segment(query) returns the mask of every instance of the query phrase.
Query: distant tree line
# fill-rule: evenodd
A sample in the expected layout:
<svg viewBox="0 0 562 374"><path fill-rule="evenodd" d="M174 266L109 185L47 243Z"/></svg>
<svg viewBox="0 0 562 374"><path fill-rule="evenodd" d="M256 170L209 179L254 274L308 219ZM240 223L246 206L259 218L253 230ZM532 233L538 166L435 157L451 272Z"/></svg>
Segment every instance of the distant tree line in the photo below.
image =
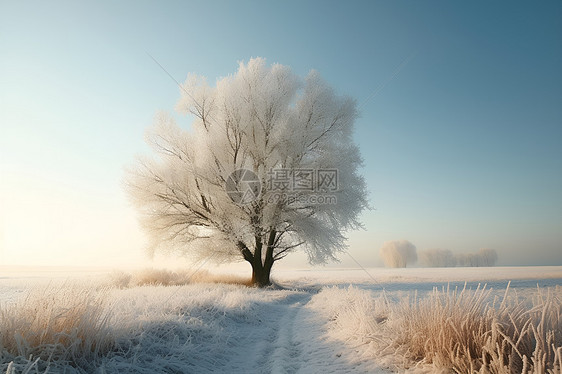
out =
<svg viewBox="0 0 562 374"><path fill-rule="evenodd" d="M431 249L420 251L418 256L416 247L410 242L406 240L386 241L380 249L380 255L384 262L386 267L399 268L414 264L419 260L420 265L426 267L486 267L495 266L498 259L497 252L493 249L482 248L478 252L455 254L451 251L447 249Z"/></svg>
<svg viewBox="0 0 562 374"><path fill-rule="evenodd" d="M457 266L474 267L478 267L495 266L498 259L497 252L493 249L487 249L483 248L485 249L481 249L476 253L461 254L457 255Z"/></svg>

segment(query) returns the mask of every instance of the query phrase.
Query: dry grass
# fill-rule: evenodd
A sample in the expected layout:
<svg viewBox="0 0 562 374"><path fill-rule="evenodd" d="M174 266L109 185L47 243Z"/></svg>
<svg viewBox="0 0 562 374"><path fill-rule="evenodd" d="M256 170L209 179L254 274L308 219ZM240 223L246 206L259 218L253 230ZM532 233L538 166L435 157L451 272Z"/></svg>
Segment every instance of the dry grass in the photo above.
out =
<svg viewBox="0 0 562 374"><path fill-rule="evenodd" d="M490 290L482 289L470 292L465 289L459 292L447 290L435 291L427 298L417 298L399 306L396 312L400 317L395 325L399 330L393 345L406 347L409 356L415 362L430 363L439 368L450 368L459 373L559 373L562 366L562 309L561 292L551 291L545 293L539 290L532 300L510 295L508 288L503 299L491 301Z"/></svg>
<svg viewBox="0 0 562 374"><path fill-rule="evenodd" d="M142 286L153 286L157 285L164 286L179 286L198 283L212 283L250 285L250 279L232 275L222 275L212 274L205 270L193 271L174 271L163 269L157 269L149 268L138 271L132 273L128 273L120 271L113 272L110 276L109 285L115 287L120 288L124 288Z"/></svg>
<svg viewBox="0 0 562 374"><path fill-rule="evenodd" d="M20 301L0 305L0 361L8 362L17 357L33 358L48 363L67 363L77 367L89 367L93 361L111 349L113 342L113 338L108 325L108 312L104 291L86 289L74 286L67 287L47 288L33 290Z"/></svg>
<svg viewBox="0 0 562 374"><path fill-rule="evenodd" d="M493 297L492 291L485 288L474 290L435 290L427 296L407 298L400 302L389 302L383 297L374 297L372 292L351 287L347 289L330 288L324 290L314 298L311 306L328 317L331 337L355 346L361 356L373 357L382 365L398 371L408 370L430 372L440 371L462 373L561 373L562 361L562 288L536 291L533 297L522 297L507 288L503 297Z"/></svg>

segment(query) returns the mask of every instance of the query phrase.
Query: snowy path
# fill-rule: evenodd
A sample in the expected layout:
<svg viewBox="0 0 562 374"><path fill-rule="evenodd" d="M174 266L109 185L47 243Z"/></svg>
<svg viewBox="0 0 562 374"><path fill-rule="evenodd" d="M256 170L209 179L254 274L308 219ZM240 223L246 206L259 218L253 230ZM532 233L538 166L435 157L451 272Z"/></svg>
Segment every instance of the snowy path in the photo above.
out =
<svg viewBox="0 0 562 374"><path fill-rule="evenodd" d="M387 291L385 299L398 302L413 292L427 292L431 289L465 281L488 284L503 295L508 279L520 295L531 297L539 286L552 288L562 286L562 267L494 268L493 273L488 269L410 269L378 270L375 283L359 271L337 272L330 271L282 273L278 277L286 289L259 289L227 284L196 283L183 286L149 286L125 288L113 288L106 294L106 278L77 278L71 282L62 277L0 277L0 306L22 301L34 289L39 295L50 294L54 297L67 297L66 287L87 287L103 285L100 289L107 300L109 313L108 332L116 341L112 349L82 369L68 363L67 359L55 362L20 356L4 356L0 362L0 373L5 373L8 365L12 365L16 373L64 372L70 374L99 373L142 374L227 373L231 374L308 373L389 373L379 365L387 365L401 371L403 360L394 349L388 349L380 338L395 332L385 329L386 323L374 335L372 323L378 324L386 309L372 296L380 294L382 283Z"/></svg>
<svg viewBox="0 0 562 374"><path fill-rule="evenodd" d="M109 297L113 316L109 326L116 335L117 346L93 366L81 371L62 362L54 364L40 361L41 373L50 365L60 372L75 373L96 373L175 374L194 373L198 374L217 373L241 374L372 373L381 372L372 359L358 357L354 349L347 344L329 338L326 330L329 320L310 302L318 292L318 288L292 290L288 289L257 289L230 285L194 284L174 287L149 286L126 289L114 289ZM0 293L8 300L21 298L25 289L7 283ZM24 372L29 368L23 357L15 373ZM0 373L4 373L10 360L0 365Z"/></svg>
<svg viewBox="0 0 562 374"><path fill-rule="evenodd" d="M369 361L362 361L353 356L354 352L343 344L329 341L325 335L325 321L307 306L314 293L302 291L293 293L282 299L260 305L259 320L246 326L240 325L233 334L229 344L234 355L224 362L225 366L219 369L231 373L270 373L274 374L295 373L363 373L384 372Z"/></svg>

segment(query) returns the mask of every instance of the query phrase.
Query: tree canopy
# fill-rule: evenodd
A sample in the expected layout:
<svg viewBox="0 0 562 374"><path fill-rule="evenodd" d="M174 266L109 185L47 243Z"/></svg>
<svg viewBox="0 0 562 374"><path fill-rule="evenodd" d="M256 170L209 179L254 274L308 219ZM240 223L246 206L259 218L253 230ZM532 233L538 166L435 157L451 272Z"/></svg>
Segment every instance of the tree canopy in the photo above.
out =
<svg viewBox="0 0 562 374"><path fill-rule="evenodd" d="M209 258L216 262L244 259L252 265L254 283L261 286L269 284L269 275L272 264L296 249L305 250L311 263L323 263L336 259L337 252L346 248L344 232L361 227L358 214L368 206L365 182L358 169L362 162L359 151L352 138L353 125L357 115L356 102L351 98L339 96L313 70L303 79L295 75L289 67L277 64L268 66L262 57L240 64L237 73L218 80L215 86L210 86L205 78L190 74L180 90L181 96L176 107L178 112L195 118L188 129L179 127L171 114L159 113L145 138L155 153L155 157L142 157L127 171L126 188L140 214L142 224L149 236L151 250L166 249L200 259Z"/></svg>

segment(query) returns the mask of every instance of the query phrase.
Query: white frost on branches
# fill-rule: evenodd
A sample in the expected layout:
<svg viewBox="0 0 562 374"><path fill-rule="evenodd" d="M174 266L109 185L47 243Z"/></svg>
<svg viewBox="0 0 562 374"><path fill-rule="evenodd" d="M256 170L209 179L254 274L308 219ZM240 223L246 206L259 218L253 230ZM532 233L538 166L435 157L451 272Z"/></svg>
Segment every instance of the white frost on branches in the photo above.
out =
<svg viewBox="0 0 562 374"><path fill-rule="evenodd" d="M457 257L457 262L458 266L469 267L481 267L494 266L498 259L497 253L494 249L482 248L477 252L473 253L459 254Z"/></svg>
<svg viewBox="0 0 562 374"><path fill-rule="evenodd" d="M457 266L466 267L481 267L494 266L496 263L498 258L497 253L494 249L488 249L484 248L474 253L455 254L451 251L446 249L431 249L423 251L420 251L420 262L423 266L430 267L453 267Z"/></svg>
<svg viewBox="0 0 562 374"><path fill-rule="evenodd" d="M235 74L218 80L215 86L208 85L205 78L190 74L181 89L181 97L176 107L178 112L196 117L189 130L181 129L168 113L157 114L154 126L147 132L147 142L157 154L157 158L141 158L128 172L126 181L128 192L142 216L142 224L150 236L152 249L164 248L201 258L211 258L216 261L231 261L234 257L249 260L249 255L258 256L265 262L279 260L296 248L304 248L311 262L322 263L335 258L335 253L346 248L344 231L361 227L358 216L367 205L365 181L358 171L362 161L357 147L352 140L352 128L357 114L355 100L338 96L313 70L304 80L294 75L290 68L277 64L270 66L260 57L241 64ZM295 169L337 169L340 189L334 192L338 204L315 205L308 203L269 202L266 198L268 193L267 173L276 168ZM252 170L260 178L262 189L261 197L251 204L240 206L233 202L225 191L225 181L233 171L242 168Z"/></svg>
<svg viewBox="0 0 562 374"><path fill-rule="evenodd" d="M410 242L406 240L395 240L393 241L388 241L383 244L380 250L380 254L385 264L385 266L395 268L403 268L416 262L417 260L417 256L416 247Z"/></svg>
<svg viewBox="0 0 562 374"><path fill-rule="evenodd" d="M420 251L419 260L422 265L428 267L455 267L457 263L457 259L453 252L447 249L427 249L429 250Z"/></svg>

